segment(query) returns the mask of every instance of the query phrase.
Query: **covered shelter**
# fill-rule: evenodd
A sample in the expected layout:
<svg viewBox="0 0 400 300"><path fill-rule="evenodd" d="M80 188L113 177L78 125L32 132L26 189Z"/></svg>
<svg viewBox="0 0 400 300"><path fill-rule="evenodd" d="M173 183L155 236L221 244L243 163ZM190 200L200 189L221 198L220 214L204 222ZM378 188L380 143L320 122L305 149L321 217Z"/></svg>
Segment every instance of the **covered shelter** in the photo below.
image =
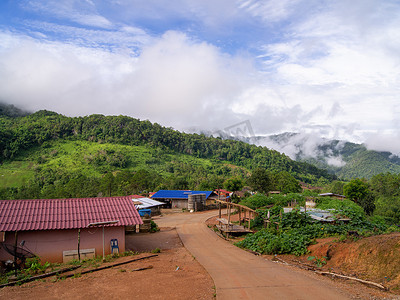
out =
<svg viewBox="0 0 400 300"><path fill-rule="evenodd" d="M0 246L0 261L13 260L11 255L5 251L6 245L21 246L40 257L42 261L55 262L65 262L72 259L81 259L94 257L102 254L106 255L114 252L116 247L119 252L125 252L125 226L131 226L143 223L131 198L126 196L123 197L81 198L59 199L6 200L0 200L0 230L2 238Z"/></svg>
<svg viewBox="0 0 400 300"><path fill-rule="evenodd" d="M204 194L205 196L206 201L210 199L212 195L213 196L217 196L216 195L213 191L194 191L186 190L188 191L182 190L160 190L154 194L151 198L154 199L161 201L165 203L170 207L175 208L183 208L188 209L188 203L189 195L193 195Z"/></svg>
<svg viewBox="0 0 400 300"><path fill-rule="evenodd" d="M345 196L340 194L330 193L322 193L317 196L322 197L328 197L335 198L340 200L344 200L343 199L347 197Z"/></svg>
<svg viewBox="0 0 400 300"><path fill-rule="evenodd" d="M133 199L132 199L135 205L138 210L145 209L151 209L151 213L152 215L156 215L160 214L160 209L165 203L152 199L144 197L137 197Z"/></svg>
<svg viewBox="0 0 400 300"><path fill-rule="evenodd" d="M250 230L251 225L251 219L253 219L258 215L256 211L246 206L234 203L221 200L216 200L218 204L219 212L217 220L220 224L216 226L219 230L228 236L231 234L244 234L254 232ZM232 208L236 210L238 214L239 220L239 224L237 225L231 223ZM227 219L222 218L222 206L226 206L226 213ZM247 229L245 224L241 223L247 223Z"/></svg>

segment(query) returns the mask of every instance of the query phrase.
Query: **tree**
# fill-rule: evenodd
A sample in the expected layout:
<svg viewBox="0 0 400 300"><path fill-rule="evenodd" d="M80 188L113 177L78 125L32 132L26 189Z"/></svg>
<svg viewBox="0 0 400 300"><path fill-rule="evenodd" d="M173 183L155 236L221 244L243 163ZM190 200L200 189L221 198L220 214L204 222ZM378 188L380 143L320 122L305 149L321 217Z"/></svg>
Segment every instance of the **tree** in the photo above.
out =
<svg viewBox="0 0 400 300"><path fill-rule="evenodd" d="M346 182L334 180L331 184L327 186L326 191L327 192L333 193L336 194L343 195L344 191L343 190L345 183Z"/></svg>
<svg viewBox="0 0 400 300"><path fill-rule="evenodd" d="M114 182L115 180L113 173L109 172L111 173L107 173L103 176L101 186L102 191L104 191L103 195L106 196L111 197L116 189Z"/></svg>
<svg viewBox="0 0 400 300"><path fill-rule="evenodd" d="M400 193L400 180L399 175L387 173L386 174L382 173L377 175L376 175L369 181L371 189L376 197L384 196L387 197L398 196Z"/></svg>
<svg viewBox="0 0 400 300"><path fill-rule="evenodd" d="M244 184L243 180L239 177L234 177L227 179L224 183L224 188L229 191L233 192L241 190L243 188Z"/></svg>
<svg viewBox="0 0 400 300"><path fill-rule="evenodd" d="M254 191L257 191L262 193L266 193L270 191L271 189L271 177L267 170L263 168L256 168L252 173L248 180L249 185L251 186Z"/></svg>
<svg viewBox="0 0 400 300"><path fill-rule="evenodd" d="M274 175L273 183L273 187L278 190L282 192L283 194L292 193L300 193L302 190L300 183L288 172L287 171L283 171Z"/></svg>
<svg viewBox="0 0 400 300"><path fill-rule="evenodd" d="M212 176L202 180L198 186L199 189L202 190L212 190L221 189L223 185L224 181L223 178L216 175L212 175Z"/></svg>
<svg viewBox="0 0 400 300"><path fill-rule="evenodd" d="M189 185L188 181L183 176L179 176L175 178L174 178L171 184L172 185L171 188L173 189L180 190L184 190L188 189Z"/></svg>
<svg viewBox="0 0 400 300"><path fill-rule="evenodd" d="M358 178L352 180L347 184L343 188L344 195L353 201L361 206L368 215L372 214L372 213L375 208L374 197L371 191L370 191L368 183Z"/></svg>
<svg viewBox="0 0 400 300"><path fill-rule="evenodd" d="M400 197L384 197L382 196L376 199L376 210L374 211L374 215L377 215L382 216L387 220L395 224L399 224L400 222Z"/></svg>

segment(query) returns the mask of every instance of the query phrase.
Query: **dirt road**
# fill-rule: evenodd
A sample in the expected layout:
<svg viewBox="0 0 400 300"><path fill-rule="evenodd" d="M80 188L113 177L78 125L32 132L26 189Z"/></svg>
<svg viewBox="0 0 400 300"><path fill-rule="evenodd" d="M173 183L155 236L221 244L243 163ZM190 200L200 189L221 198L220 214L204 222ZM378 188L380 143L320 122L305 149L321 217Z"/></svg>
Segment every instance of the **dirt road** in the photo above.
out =
<svg viewBox="0 0 400 300"><path fill-rule="evenodd" d="M156 221L159 226L166 227L176 226L177 231L184 245L205 268L214 280L218 299L292 299L351 299L344 291L336 289L333 283L321 280L314 276L271 262L242 250L221 239L204 224L205 220L216 215L216 211L209 212L192 214L187 213L173 214L161 217Z"/></svg>

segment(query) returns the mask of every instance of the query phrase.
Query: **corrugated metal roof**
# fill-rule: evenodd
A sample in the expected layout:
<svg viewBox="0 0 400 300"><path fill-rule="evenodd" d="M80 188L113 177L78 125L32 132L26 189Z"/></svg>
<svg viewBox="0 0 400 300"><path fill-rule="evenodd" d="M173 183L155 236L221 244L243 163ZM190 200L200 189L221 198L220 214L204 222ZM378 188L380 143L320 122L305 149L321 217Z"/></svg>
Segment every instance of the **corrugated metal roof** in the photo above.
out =
<svg viewBox="0 0 400 300"><path fill-rule="evenodd" d="M334 197L347 198L343 195L332 193L322 193L317 196L329 196Z"/></svg>
<svg viewBox="0 0 400 300"><path fill-rule="evenodd" d="M91 223L119 220L118 224L108 226L127 226L131 225L142 224L142 221L130 197L105 197L101 198L83 198L61 199L44 199L22 200L0 200L0 231L42 230L61 229L69 229L84 228Z"/></svg>
<svg viewBox="0 0 400 300"><path fill-rule="evenodd" d="M164 205L165 203L154 200L149 198L143 197L141 198L136 198L132 201L135 203L135 202L139 202L143 204L138 204L136 205L137 209L141 209L150 208L152 207Z"/></svg>
<svg viewBox="0 0 400 300"><path fill-rule="evenodd" d="M221 192L219 193L231 194L232 192L222 189L219 189L215 190L216 193Z"/></svg>
<svg viewBox="0 0 400 300"><path fill-rule="evenodd" d="M212 191L194 191L174 190L159 190L159 191L155 193L152 197L154 199L188 199L189 194L204 194L206 195L206 199L211 195Z"/></svg>

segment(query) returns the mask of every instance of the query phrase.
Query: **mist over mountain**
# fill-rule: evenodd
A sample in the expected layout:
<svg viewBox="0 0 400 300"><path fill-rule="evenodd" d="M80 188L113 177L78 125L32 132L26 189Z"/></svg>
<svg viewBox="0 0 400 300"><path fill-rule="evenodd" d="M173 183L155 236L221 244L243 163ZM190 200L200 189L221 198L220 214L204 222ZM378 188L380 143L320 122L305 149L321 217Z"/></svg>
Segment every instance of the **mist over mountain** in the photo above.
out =
<svg viewBox="0 0 400 300"><path fill-rule="evenodd" d="M15 117L19 117L28 115L30 113L11 104L7 104L3 102L0 101L0 116Z"/></svg>
<svg viewBox="0 0 400 300"><path fill-rule="evenodd" d="M376 151L370 148L365 144L359 144L341 140L331 140L305 133L291 133L287 132L282 134L253 138L255 144L273 149L286 154L293 159L297 161L301 161L310 163L320 168L326 169L329 173L334 174L343 179L348 179L356 177L370 178L375 175L388 172L393 173L400 173L400 157L388 151Z"/></svg>
<svg viewBox="0 0 400 300"><path fill-rule="evenodd" d="M340 140L333 140L321 137L314 134L287 132L280 134L265 136L259 136L252 134L245 127L235 131L222 130L213 132L205 131L196 131L203 134L217 136L223 139L232 139L269 148L285 154L294 160L301 162L307 162L319 168L324 169L342 179L349 179L357 177L369 179L375 175L382 173L400 173L400 157L389 151L375 151L376 147L371 148L368 144L361 144Z"/></svg>

